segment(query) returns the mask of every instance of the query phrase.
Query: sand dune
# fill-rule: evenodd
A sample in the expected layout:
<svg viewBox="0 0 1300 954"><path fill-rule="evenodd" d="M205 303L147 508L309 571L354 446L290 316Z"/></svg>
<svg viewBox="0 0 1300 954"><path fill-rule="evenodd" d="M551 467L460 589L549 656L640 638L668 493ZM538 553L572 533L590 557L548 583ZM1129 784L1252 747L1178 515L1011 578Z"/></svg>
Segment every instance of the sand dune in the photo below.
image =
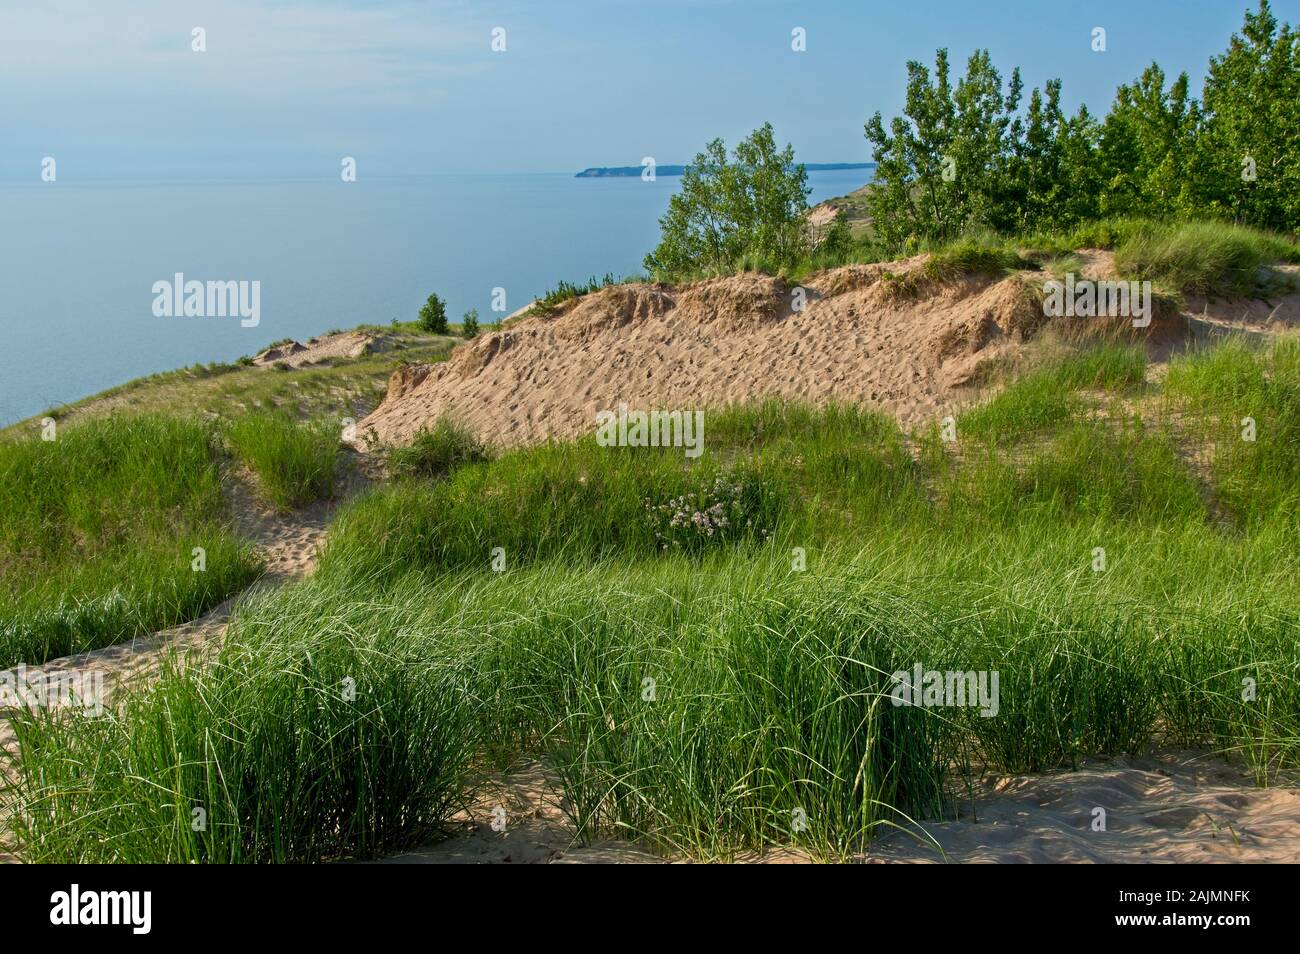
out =
<svg viewBox="0 0 1300 954"><path fill-rule="evenodd" d="M576 436L593 430L596 413L623 404L634 409L696 409L771 396L860 403L894 415L905 424L927 420L960 400L959 389L971 382L988 362L1022 347L1047 323L1032 276L933 278L925 269L926 255L886 265L849 266L818 274L799 287L755 273L678 286L631 284L612 286L564 304L551 315L526 317L459 347L445 364L407 368L394 376L387 399L359 425L382 443L401 444L445 413L453 413L488 442L509 445ZM1167 335L1182 317L1162 315L1145 334Z"/></svg>

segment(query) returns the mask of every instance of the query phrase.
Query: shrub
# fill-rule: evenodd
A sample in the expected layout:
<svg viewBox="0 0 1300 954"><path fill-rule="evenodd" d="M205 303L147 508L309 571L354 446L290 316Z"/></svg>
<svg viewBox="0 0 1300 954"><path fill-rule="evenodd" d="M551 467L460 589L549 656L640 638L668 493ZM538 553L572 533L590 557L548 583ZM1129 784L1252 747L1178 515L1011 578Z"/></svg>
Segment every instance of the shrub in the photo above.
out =
<svg viewBox="0 0 1300 954"><path fill-rule="evenodd" d="M419 327L427 333L438 334L447 334L448 328L445 303L437 294L430 294L425 304L421 307L418 318Z"/></svg>
<svg viewBox="0 0 1300 954"><path fill-rule="evenodd" d="M683 172L680 191L671 197L668 210L660 220L661 242L644 260L646 270L661 280L681 280L699 273L718 274L734 270L741 261L761 263L770 270L797 267L810 252L810 237L806 219L808 188L805 168L795 162L792 146L778 149L771 124L765 124L736 146L731 160L721 139L712 140Z"/></svg>
<svg viewBox="0 0 1300 954"><path fill-rule="evenodd" d="M475 338L479 332L479 326L478 313L476 309L471 309L464 314L462 321L462 336L467 340L471 340Z"/></svg>
<svg viewBox="0 0 1300 954"><path fill-rule="evenodd" d="M409 445L393 449L389 455L389 469L392 476L406 478L437 478L447 475L462 465L487 460L487 450L470 430L449 417L440 417L431 429L420 430Z"/></svg>

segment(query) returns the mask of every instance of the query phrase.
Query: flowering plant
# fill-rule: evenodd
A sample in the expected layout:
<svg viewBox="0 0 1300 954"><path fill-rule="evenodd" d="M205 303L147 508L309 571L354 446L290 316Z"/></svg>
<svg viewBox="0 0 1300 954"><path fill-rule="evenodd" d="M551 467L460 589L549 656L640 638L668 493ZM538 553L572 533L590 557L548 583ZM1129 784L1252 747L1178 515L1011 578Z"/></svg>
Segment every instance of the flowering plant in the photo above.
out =
<svg viewBox="0 0 1300 954"><path fill-rule="evenodd" d="M772 503L771 495L761 481L753 474L720 474L710 483L706 482L696 491L680 495L663 503L645 502L648 517L653 526L656 543L661 550L680 549L695 550L705 546L750 536L766 540L771 534Z"/></svg>

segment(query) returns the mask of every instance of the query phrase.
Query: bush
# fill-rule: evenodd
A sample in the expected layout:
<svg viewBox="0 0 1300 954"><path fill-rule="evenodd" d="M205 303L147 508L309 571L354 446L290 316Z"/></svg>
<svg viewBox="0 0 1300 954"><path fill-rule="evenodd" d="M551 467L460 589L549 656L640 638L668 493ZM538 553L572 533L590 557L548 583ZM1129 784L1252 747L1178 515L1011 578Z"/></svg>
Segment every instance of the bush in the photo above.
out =
<svg viewBox="0 0 1300 954"><path fill-rule="evenodd" d="M683 173L680 191L671 197L668 210L660 220L661 242L644 260L645 269L660 280L677 281L699 274L722 274L734 270L741 262L760 263L767 270L795 268L806 259L812 247L806 217L808 192L805 167L795 162L792 146L778 151L771 124L765 124L736 146L731 161L721 139L712 140Z"/></svg>
<svg viewBox="0 0 1300 954"><path fill-rule="evenodd" d="M486 460L488 456L485 448L469 429L444 416L438 420L432 429L421 430L409 445L393 449L389 456L389 470L394 477L411 478L438 478L446 475L463 465Z"/></svg>
<svg viewBox="0 0 1300 954"><path fill-rule="evenodd" d="M419 312L418 321L420 328L427 333L438 334L447 334L448 328L445 303L437 294L430 294L426 302Z"/></svg>
<svg viewBox="0 0 1300 954"><path fill-rule="evenodd" d="M462 321L462 336L467 340L471 340L475 338L479 332L479 323L477 309L471 309L464 314Z"/></svg>

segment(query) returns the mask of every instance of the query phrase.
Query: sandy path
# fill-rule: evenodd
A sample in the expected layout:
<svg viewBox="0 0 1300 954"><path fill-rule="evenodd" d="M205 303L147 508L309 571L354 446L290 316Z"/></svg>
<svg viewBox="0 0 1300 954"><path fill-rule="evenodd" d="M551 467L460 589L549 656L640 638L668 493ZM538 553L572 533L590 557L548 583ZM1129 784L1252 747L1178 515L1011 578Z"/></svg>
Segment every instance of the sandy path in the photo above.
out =
<svg viewBox="0 0 1300 954"><path fill-rule="evenodd" d="M313 571L319 549L325 538L327 525L335 509L368 481L364 475L349 473L334 500L321 501L287 514L269 509L258 501L247 474L226 481L225 490L237 532L256 546L266 565L266 574L248 589L216 606L193 621L88 652L51 660L38 666L26 666L27 674L64 673L103 673L104 705L110 705L117 687L153 678L166 654L174 654L182 660L193 659L220 646L235 607L250 596L279 586L288 580L304 577ZM0 717L0 748L5 754L0 771L10 772L16 743L10 720ZM18 861L0 847L0 862Z"/></svg>

